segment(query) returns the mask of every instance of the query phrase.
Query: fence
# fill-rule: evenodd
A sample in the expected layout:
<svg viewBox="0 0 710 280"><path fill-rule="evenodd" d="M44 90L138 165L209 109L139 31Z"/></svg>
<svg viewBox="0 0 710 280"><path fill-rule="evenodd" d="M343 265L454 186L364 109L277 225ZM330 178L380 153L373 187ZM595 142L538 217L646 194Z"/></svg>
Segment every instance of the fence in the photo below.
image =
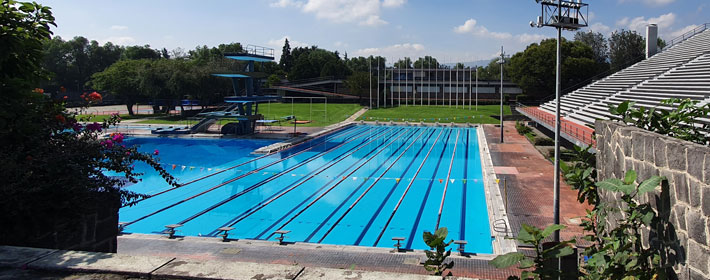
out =
<svg viewBox="0 0 710 280"><path fill-rule="evenodd" d="M594 135L594 129L561 118L560 131L568 136L581 142L587 145L596 146L596 141ZM520 104L519 103L517 110L532 119L539 123L548 125L554 128L556 121L555 115L543 111L536 107L530 107Z"/></svg>

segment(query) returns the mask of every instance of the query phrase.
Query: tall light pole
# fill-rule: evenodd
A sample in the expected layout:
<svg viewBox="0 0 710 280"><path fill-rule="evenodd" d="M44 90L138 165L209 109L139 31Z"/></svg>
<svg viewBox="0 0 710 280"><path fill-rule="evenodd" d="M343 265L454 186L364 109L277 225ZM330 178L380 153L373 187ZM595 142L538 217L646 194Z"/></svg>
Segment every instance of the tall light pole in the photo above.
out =
<svg viewBox="0 0 710 280"><path fill-rule="evenodd" d="M478 108L478 67L476 64L476 70L475 75L476 73L475 90L475 109L477 112Z"/></svg>
<svg viewBox="0 0 710 280"><path fill-rule="evenodd" d="M378 65L377 66L377 107L379 110L380 92L380 56L378 56L377 61Z"/></svg>
<svg viewBox="0 0 710 280"><path fill-rule="evenodd" d="M372 109L372 69L371 64L372 60L372 56L371 55L368 59L369 69L369 100L368 109Z"/></svg>
<svg viewBox="0 0 710 280"><path fill-rule="evenodd" d="M560 224L559 205L560 164L559 166L560 144L561 116L560 108L561 86L561 37L563 29L574 30L588 26L588 5L579 0L574 1L568 0L535 0L542 5L542 15L537 18L537 21L531 21L529 26L540 28L544 26L549 26L557 28L556 80L555 138L554 187L553 224ZM553 241L558 242L560 241L559 231L555 231L553 237Z"/></svg>
<svg viewBox="0 0 710 280"><path fill-rule="evenodd" d="M499 61L500 65L500 119L500 142L503 143L504 141L504 125L503 118L504 114L503 103L504 96L503 89L503 68L505 61L505 55L504 50L502 45L501 48L501 60Z"/></svg>

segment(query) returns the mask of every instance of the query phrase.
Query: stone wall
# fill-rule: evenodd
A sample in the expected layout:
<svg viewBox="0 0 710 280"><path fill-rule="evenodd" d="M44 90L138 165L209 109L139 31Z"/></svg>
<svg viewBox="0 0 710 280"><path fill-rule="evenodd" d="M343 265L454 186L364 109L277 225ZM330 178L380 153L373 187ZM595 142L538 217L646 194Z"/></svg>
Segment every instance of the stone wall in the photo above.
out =
<svg viewBox="0 0 710 280"><path fill-rule="evenodd" d="M665 176L669 183L670 209L669 219L675 231L680 247L676 249L678 264L673 267L679 279L710 279L710 147L700 145L609 121L597 121L595 125L597 137L597 167L600 180L611 178L623 178L626 170L635 170L638 175L638 183L654 175ZM657 201L660 191L640 197L641 203L650 202L659 211ZM618 195L607 193L601 193L602 199L608 201L618 201ZM648 241L648 231L644 237Z"/></svg>

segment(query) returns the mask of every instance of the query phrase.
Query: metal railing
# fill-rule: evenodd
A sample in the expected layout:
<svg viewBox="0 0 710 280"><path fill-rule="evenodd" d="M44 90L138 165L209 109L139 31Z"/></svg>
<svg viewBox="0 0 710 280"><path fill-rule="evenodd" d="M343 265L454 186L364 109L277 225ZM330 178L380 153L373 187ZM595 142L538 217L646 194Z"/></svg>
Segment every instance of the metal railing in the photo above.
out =
<svg viewBox="0 0 710 280"><path fill-rule="evenodd" d="M248 45L244 48L244 52L253 55L265 56L270 57L274 57L274 49L272 48L265 47L254 45Z"/></svg>
<svg viewBox="0 0 710 280"><path fill-rule="evenodd" d="M645 55L638 57L626 61L619 66L615 67L594 75L574 85L568 87L562 90L562 95L566 94L583 87L584 86L595 80L599 80L624 69L643 60ZM710 23L705 23L671 40L667 44L663 49L659 50L659 53L668 49L673 46L690 38L710 28ZM553 94L540 99L540 105L555 99L555 95Z"/></svg>
<svg viewBox="0 0 710 280"><path fill-rule="evenodd" d="M334 76L327 76L323 77L319 77L302 79L284 82L275 83L274 85L293 85L309 83L316 82L332 80L336 80Z"/></svg>
<svg viewBox="0 0 710 280"><path fill-rule="evenodd" d="M590 128L582 126L576 123L561 118L560 131L565 134L587 145L596 146L596 141L594 138L594 130ZM554 115L543 112L535 107L535 108L526 106L518 103L518 110L527 116L539 123L541 122L555 128L556 119Z"/></svg>
<svg viewBox="0 0 710 280"><path fill-rule="evenodd" d="M675 38L668 42L667 43L667 44L664 48L659 51L660 52L664 51L675 45L688 39L699 33L703 32L704 31L710 27L710 23L705 23Z"/></svg>

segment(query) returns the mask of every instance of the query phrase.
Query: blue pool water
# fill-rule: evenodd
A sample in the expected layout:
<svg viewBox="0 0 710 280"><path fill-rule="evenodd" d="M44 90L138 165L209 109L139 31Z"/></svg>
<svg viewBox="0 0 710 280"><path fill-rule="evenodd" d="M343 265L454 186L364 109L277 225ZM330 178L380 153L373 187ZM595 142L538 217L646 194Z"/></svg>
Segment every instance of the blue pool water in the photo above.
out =
<svg viewBox="0 0 710 280"><path fill-rule="evenodd" d="M416 127L358 125L343 129L274 154L262 156L249 154L255 149L274 142L259 140L200 140L172 138L135 138L127 141L132 144L141 144L140 150L148 152L158 149L164 166L183 183L190 183L172 190L153 172L147 172L142 182L128 187L133 191L155 195L131 207L120 209L120 221L129 223L124 231L138 233L159 233L169 224L184 224L178 230L178 235L201 236L215 236L217 228L228 226L235 227L230 233L231 238L274 240L273 232L279 229L290 230L286 241L365 246L393 247L392 237L404 237L406 249L428 249L421 238L424 231L433 231L438 227L448 227L449 239L469 241L465 251L475 253L493 253L482 177L480 156L475 128Z"/></svg>

